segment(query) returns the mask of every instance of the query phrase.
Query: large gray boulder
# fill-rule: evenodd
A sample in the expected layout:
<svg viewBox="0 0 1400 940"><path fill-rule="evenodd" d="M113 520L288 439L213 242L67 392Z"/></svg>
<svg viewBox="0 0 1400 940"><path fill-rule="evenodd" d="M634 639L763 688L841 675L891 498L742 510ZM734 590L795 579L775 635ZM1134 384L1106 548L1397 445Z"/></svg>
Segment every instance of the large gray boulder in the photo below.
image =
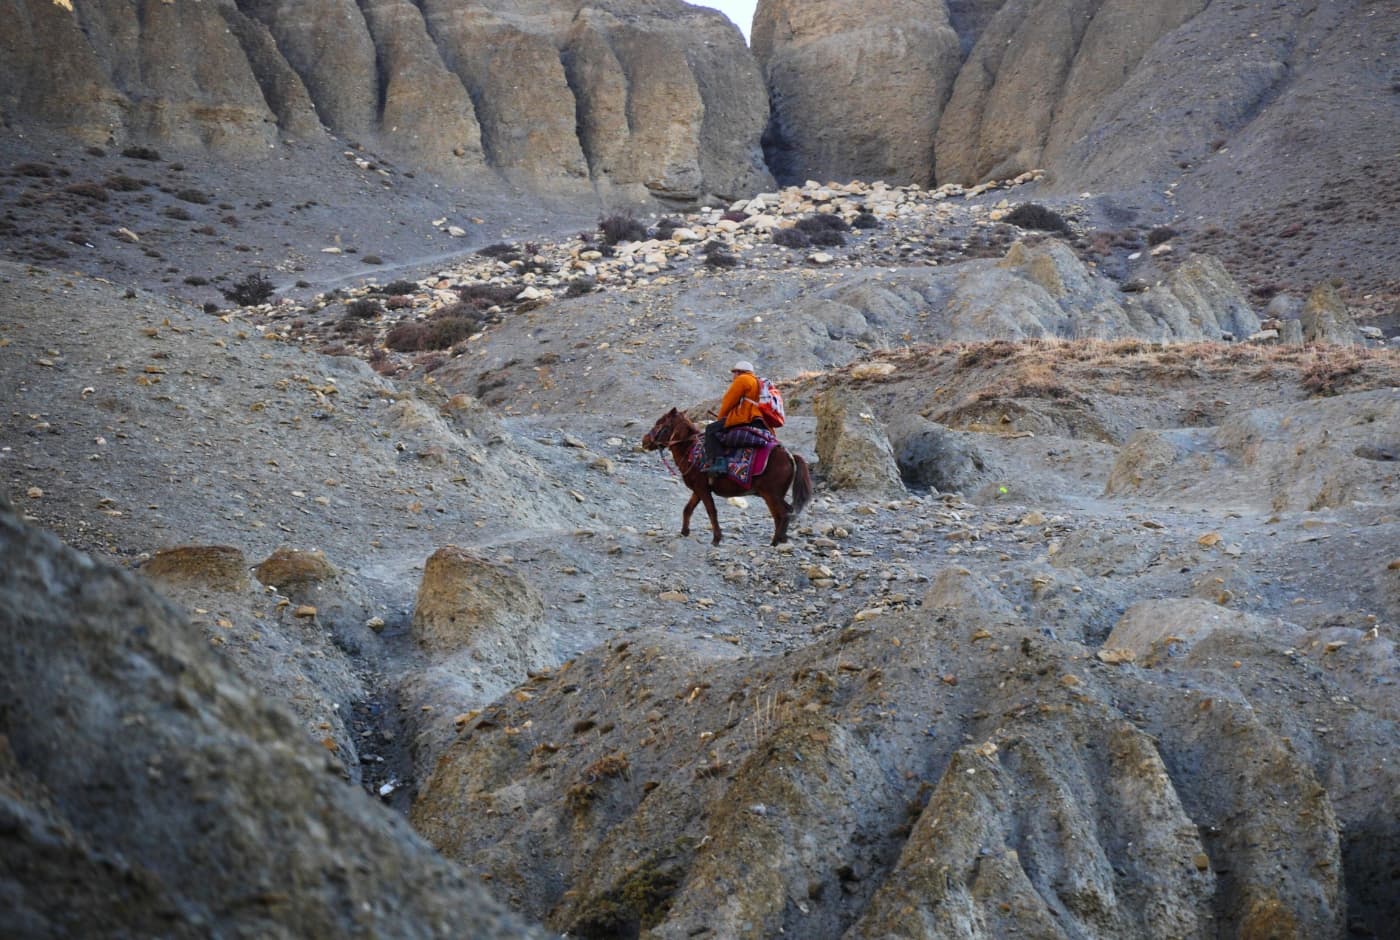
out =
<svg viewBox="0 0 1400 940"><path fill-rule="evenodd" d="M919 415L903 415L889 423L887 433L902 480L909 486L930 487L940 491L971 493L993 473L987 458L976 445L972 434L952 430Z"/></svg>
<svg viewBox="0 0 1400 940"><path fill-rule="evenodd" d="M0 816L0 934L7 936L295 936L518 937L532 934L414 834L404 822L342 779L327 751L307 738L276 700L258 695L226 666L202 635L137 577L96 563L22 522L0 501Z"/></svg>
<svg viewBox="0 0 1400 940"><path fill-rule="evenodd" d="M1161 340L1243 340L1260 329L1260 320L1236 282L1216 257L1192 255L1171 271L1161 283L1130 301L1127 306L1129 318L1141 323L1150 318L1143 331L1149 337ZM1146 314L1146 318L1137 313L1139 309Z"/></svg>
<svg viewBox="0 0 1400 940"><path fill-rule="evenodd" d="M456 733L456 718L473 706L482 705L523 681L528 673L556 662L540 592L517 572L453 545L435 550L425 564L411 623L414 639L430 657L432 665L406 675L400 691L415 717L415 757L420 776L429 773L434 762Z"/></svg>
<svg viewBox="0 0 1400 940"><path fill-rule="evenodd" d="M816 450L827 484L837 489L849 489L876 496L903 496L905 491L889 440L870 406L845 389L832 389L819 394L814 403L817 425Z"/></svg>
<svg viewBox="0 0 1400 940"><path fill-rule="evenodd" d="M1334 286L1329 283L1318 286L1309 296L1300 314L1304 340L1309 343L1325 343L1345 345L1353 344L1357 338L1356 326L1345 303Z"/></svg>
<svg viewBox="0 0 1400 940"><path fill-rule="evenodd" d="M1133 660L1144 662L1163 662L1184 652L1218 631L1234 632L1280 643L1294 643L1302 631L1284 622L1244 612L1231 610L1201 598L1166 598L1141 601L1133 605L1125 612L1103 644L1105 650L1131 653Z"/></svg>

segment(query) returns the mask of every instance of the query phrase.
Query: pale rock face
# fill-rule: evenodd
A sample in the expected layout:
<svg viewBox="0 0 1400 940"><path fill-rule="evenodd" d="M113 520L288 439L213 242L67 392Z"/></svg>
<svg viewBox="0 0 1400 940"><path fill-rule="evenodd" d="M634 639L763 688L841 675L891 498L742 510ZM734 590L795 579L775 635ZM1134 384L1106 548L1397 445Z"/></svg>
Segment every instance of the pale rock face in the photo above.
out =
<svg viewBox="0 0 1400 940"><path fill-rule="evenodd" d="M942 106L951 92L960 61L959 41L941 0L901 0L876 6L845 0L766 0L757 6L752 47L763 68L774 112L764 141L769 160L780 180L854 178L926 183L933 178L933 152Z"/></svg>
<svg viewBox="0 0 1400 940"><path fill-rule="evenodd" d="M1308 343L1328 343L1349 344L1356 340L1356 328L1345 303L1336 289L1329 284L1324 284L1315 289L1308 298L1300 317L1303 336Z"/></svg>
<svg viewBox="0 0 1400 940"><path fill-rule="evenodd" d="M533 190L689 202L716 196L729 200L773 185L758 142L769 113L762 78L738 31L720 13L671 0L645 4L624 0L594 4L557 0L524 5L493 0L308 0L248 0L238 3L140 3L135 0L96 0L67 9L49 0L14 0L13 27L0 40L0 112L11 124L56 127L94 144L138 142L230 154L264 153L283 136L304 139L330 133L391 155L405 165L468 181L494 170Z"/></svg>

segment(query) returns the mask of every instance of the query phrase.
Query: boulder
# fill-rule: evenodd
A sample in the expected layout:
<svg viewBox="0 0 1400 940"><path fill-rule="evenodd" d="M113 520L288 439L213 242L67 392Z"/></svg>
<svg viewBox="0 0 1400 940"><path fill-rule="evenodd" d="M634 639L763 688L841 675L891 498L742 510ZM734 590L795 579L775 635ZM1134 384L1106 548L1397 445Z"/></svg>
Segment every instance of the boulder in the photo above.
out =
<svg viewBox="0 0 1400 940"><path fill-rule="evenodd" d="M348 651L358 654L375 645L375 634L367 625L372 613L372 605L365 592L331 565L320 550L307 551L280 547L252 570L259 583L273 587L295 605L315 608L318 622L331 630L337 644Z"/></svg>
<svg viewBox="0 0 1400 940"><path fill-rule="evenodd" d="M241 550L234 547L218 546L186 545L158 551L140 567L141 572L156 582L167 585L225 592L245 591L249 584L246 558Z"/></svg>
<svg viewBox="0 0 1400 940"><path fill-rule="evenodd" d="M957 265L943 308L944 315L935 328L943 340L970 341L997 338L1016 340L1038 338L1107 339L1141 332L1121 307L1115 285L1089 271L1068 246L1057 239L1033 245L1017 241L999 261Z"/></svg>
<svg viewBox="0 0 1400 940"><path fill-rule="evenodd" d="M886 429L901 477L907 486L930 487L942 492L973 492L992 472L987 460L975 444L973 434L954 431L916 414L897 417Z"/></svg>
<svg viewBox="0 0 1400 940"><path fill-rule="evenodd" d="M1168 275L1161 287L1147 292L1130 302L1130 306L1139 305L1165 333L1160 339L1190 341L1199 340L1246 339L1260 330L1260 322L1238 285L1218 260L1210 256L1191 255Z"/></svg>
<svg viewBox="0 0 1400 940"><path fill-rule="evenodd" d="M439 549L426 561L412 620L412 634L419 645L434 658L432 664L405 676L399 694L410 709L417 772L425 776L460 730L457 717L473 706L483 705L525 679L528 672L554 663L551 637L544 619L544 605L537 590L512 570L453 545Z"/></svg>
<svg viewBox="0 0 1400 940"><path fill-rule="evenodd" d="M850 489L877 496L902 496L905 492L890 442L869 406L845 389L831 389L819 394L813 406L817 419L816 451L828 485L838 489Z"/></svg>
<svg viewBox="0 0 1400 940"><path fill-rule="evenodd" d="M935 573L920 605L925 610L957 610L961 616L1014 624L1019 623L1021 618L1010 601L987 579L962 567L947 567Z"/></svg>
<svg viewBox="0 0 1400 940"><path fill-rule="evenodd" d="M1328 283L1318 286L1309 296L1300 314L1304 342L1350 345L1357 341L1357 328L1345 303L1334 286Z"/></svg>
<svg viewBox="0 0 1400 940"><path fill-rule="evenodd" d="M299 600L294 594L335 578L339 573L326 559L324 553L318 550L304 551L283 547L277 549L267 558L254 567L254 574L261 583L274 587L294 600Z"/></svg>
<svg viewBox="0 0 1400 940"><path fill-rule="evenodd" d="M412 619L413 638L427 651L446 655L470 649L478 658L499 662L524 674L525 670L538 664L548 651L540 631L544 610L539 593L518 574L459 547L447 546L434 552L425 564Z"/></svg>

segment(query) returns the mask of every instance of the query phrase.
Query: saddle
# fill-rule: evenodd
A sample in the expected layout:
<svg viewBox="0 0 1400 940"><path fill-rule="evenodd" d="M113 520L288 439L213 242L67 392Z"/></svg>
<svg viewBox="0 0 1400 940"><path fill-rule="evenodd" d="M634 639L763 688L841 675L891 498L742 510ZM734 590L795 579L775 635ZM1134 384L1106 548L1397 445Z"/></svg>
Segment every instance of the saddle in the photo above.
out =
<svg viewBox="0 0 1400 940"><path fill-rule="evenodd" d="M735 446L714 461L705 451L703 437L697 437L689 455L690 464L704 467L711 473L723 474L740 486L747 488L751 486L753 477L760 475L765 471L769 458L778 444L776 437L768 430L750 426L742 426L725 431L726 439Z"/></svg>

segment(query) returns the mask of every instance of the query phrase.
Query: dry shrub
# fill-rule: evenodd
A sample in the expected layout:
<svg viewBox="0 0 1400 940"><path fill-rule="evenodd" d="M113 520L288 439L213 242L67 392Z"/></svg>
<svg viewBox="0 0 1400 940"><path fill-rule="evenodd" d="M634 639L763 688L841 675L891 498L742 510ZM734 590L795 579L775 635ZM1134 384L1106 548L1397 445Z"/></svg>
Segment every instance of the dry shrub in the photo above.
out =
<svg viewBox="0 0 1400 940"><path fill-rule="evenodd" d="M264 303L272 297L275 289L271 281L257 273L251 273L236 283L230 288L220 290L226 299L241 306L251 306Z"/></svg>
<svg viewBox="0 0 1400 940"><path fill-rule="evenodd" d="M1169 226L1159 226L1150 230L1147 236L1147 243L1151 248L1165 243L1176 237L1179 233L1173 228Z"/></svg>
<svg viewBox="0 0 1400 940"><path fill-rule="evenodd" d="M565 298L574 298L592 292L597 289L598 285L596 279L584 276L572 279L569 283L565 293Z"/></svg>
<svg viewBox="0 0 1400 940"><path fill-rule="evenodd" d="M478 332L483 328L477 311L468 304L459 303L438 311L425 321L412 321L398 324L386 333L385 344L388 348L401 352L421 352L448 349Z"/></svg>
<svg viewBox="0 0 1400 940"><path fill-rule="evenodd" d="M842 232L848 231L850 227L841 217L834 214L820 213L814 213L803 217L796 222L795 227L811 236L815 237L819 233L827 231Z"/></svg>
<svg viewBox="0 0 1400 940"><path fill-rule="evenodd" d="M384 313L384 309L378 301L367 298L362 298L346 303L344 318L366 320L371 319Z"/></svg>
<svg viewBox="0 0 1400 940"><path fill-rule="evenodd" d="M449 361L449 357L443 353L431 353L417 357L414 361L414 365L422 369L425 374L430 374L438 369Z"/></svg>
<svg viewBox="0 0 1400 940"><path fill-rule="evenodd" d="M477 250L476 254L496 260L506 262L517 260L521 257L519 249L514 245L502 242L485 246Z"/></svg>
<svg viewBox="0 0 1400 940"><path fill-rule="evenodd" d="M436 316L429 321L425 349L448 349L481 330L481 322L469 316L449 315L447 316Z"/></svg>
<svg viewBox="0 0 1400 940"><path fill-rule="evenodd" d="M1305 365L1300 376L1300 385L1313 395L1330 396L1340 393L1349 378L1363 371L1368 357L1360 350L1351 347L1328 346L1315 348L1312 360Z"/></svg>
<svg viewBox="0 0 1400 940"><path fill-rule="evenodd" d="M646 226L629 214L614 214L601 219L598 226L604 243L610 247L624 241L641 241L647 239L647 231Z"/></svg>
<svg viewBox="0 0 1400 940"><path fill-rule="evenodd" d="M815 247L839 247L845 245L845 236L841 231L830 228L825 228L809 234L811 245Z"/></svg>
<svg viewBox="0 0 1400 940"><path fill-rule="evenodd" d="M707 253L705 257L705 264L710 267L715 268L733 268L738 266L739 260L736 256L722 251L713 251Z"/></svg>
<svg viewBox="0 0 1400 940"><path fill-rule="evenodd" d="M192 188L185 188L177 191L174 194L177 199L194 204L203 205L208 205L211 201L210 195L200 190Z"/></svg>
<svg viewBox="0 0 1400 940"><path fill-rule="evenodd" d="M118 173L105 178L104 185L109 190L119 192L134 192L143 189L148 185L147 181Z"/></svg>
<svg viewBox="0 0 1400 940"><path fill-rule="evenodd" d="M1019 351L1019 345L1009 340L994 340L989 342L975 344L963 350L959 356L957 365L960 369L988 365L1014 357Z"/></svg>
<svg viewBox="0 0 1400 940"><path fill-rule="evenodd" d="M771 238L772 243L779 246L792 249L803 249L811 246L811 240L806 233L796 228L781 228L773 231Z"/></svg>
<svg viewBox="0 0 1400 940"><path fill-rule="evenodd" d="M428 329L426 322L416 321L397 324L387 332L383 344L389 349L401 352L416 352L427 348L425 341Z"/></svg>
<svg viewBox="0 0 1400 940"><path fill-rule="evenodd" d="M655 232L655 238L662 240L670 239L674 231L686 227L683 221L672 217L664 217L656 223Z"/></svg>
<svg viewBox="0 0 1400 940"><path fill-rule="evenodd" d="M64 192L97 202L107 202L109 198L109 193L103 185L93 182L80 182L65 186Z"/></svg>
<svg viewBox="0 0 1400 940"><path fill-rule="evenodd" d="M400 279L393 281L381 288L377 288L376 292L392 296L408 295L416 293L419 289L418 283L412 281Z"/></svg>
<svg viewBox="0 0 1400 940"><path fill-rule="evenodd" d="M122 152L122 156L127 158L153 162L157 162L161 160L161 156L158 151L151 148L139 146L126 147Z"/></svg>
<svg viewBox="0 0 1400 940"><path fill-rule="evenodd" d="M1042 205L1035 203L1023 203L1015 208L1003 220L1012 225L1025 229L1065 233L1070 231L1068 223L1056 212Z"/></svg>
<svg viewBox="0 0 1400 940"><path fill-rule="evenodd" d="M493 306L500 306L512 303L521 289L511 285L500 285L485 283L477 283L456 287L457 292L462 301L478 309L486 309Z"/></svg>

